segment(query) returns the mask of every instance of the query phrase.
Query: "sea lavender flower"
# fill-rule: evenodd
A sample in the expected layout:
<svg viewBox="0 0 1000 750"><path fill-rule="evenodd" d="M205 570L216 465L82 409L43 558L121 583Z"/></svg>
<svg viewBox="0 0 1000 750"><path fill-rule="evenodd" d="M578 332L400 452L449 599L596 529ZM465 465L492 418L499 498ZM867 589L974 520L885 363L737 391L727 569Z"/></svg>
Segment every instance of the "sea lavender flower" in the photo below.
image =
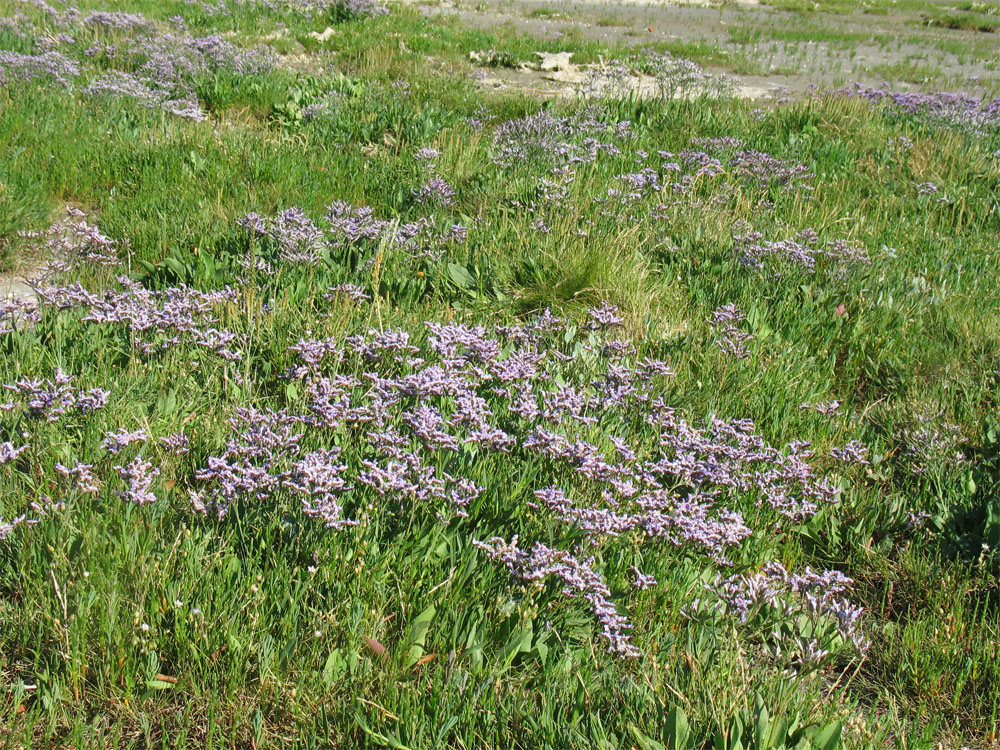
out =
<svg viewBox="0 0 1000 750"><path fill-rule="evenodd" d="M632 565L631 570L633 574L632 585L640 590L645 590L656 586L658 582L654 576L652 575L642 573L638 567Z"/></svg>
<svg viewBox="0 0 1000 750"><path fill-rule="evenodd" d="M714 342L724 354L728 354L739 360L744 359L750 356L750 351L747 342L753 339L753 336L747 332L743 331L732 325L726 325L722 330L722 335Z"/></svg>
<svg viewBox="0 0 1000 750"><path fill-rule="evenodd" d="M0 443L0 466L13 462L18 456L30 447L26 445L19 448L14 448L13 443L7 442Z"/></svg>
<svg viewBox="0 0 1000 750"><path fill-rule="evenodd" d="M593 330L598 330L603 328L620 326L624 324L624 318L618 314L618 306L605 302L598 307L593 307L588 310L588 315L590 319L589 327Z"/></svg>
<svg viewBox="0 0 1000 750"><path fill-rule="evenodd" d="M864 653L870 643L860 629L862 610L849 603L842 595L854 581L836 571L813 572L809 567L799 574L789 573L779 562L770 562L760 572L732 576L707 587L718 599L719 604L725 612L737 615L741 622L747 622L764 610L774 610L783 620L792 621L801 616L817 622L825 621L831 623L844 642L852 644L858 652ZM786 640L782 645L780 636L778 646L784 645L786 651L790 643ZM816 648L806 650L815 656Z"/></svg>
<svg viewBox="0 0 1000 750"><path fill-rule="evenodd" d="M475 541L474 545L485 551L490 558L503 562L514 576L524 581L541 581L550 576L556 576L564 585L564 593L571 598L580 597L586 601L602 629L601 636L607 640L609 652L627 657L637 657L641 655L637 648L630 642L632 625L617 610L611 600L611 593L601 577L592 567L593 560L579 559L567 551L550 548L536 542L530 552L517 548L518 537L514 536L509 543L501 538L493 538L485 542Z"/></svg>
<svg viewBox="0 0 1000 750"><path fill-rule="evenodd" d="M101 29L111 31L124 31L133 32L142 31L147 32L152 30L153 22L140 14L109 11L93 11L84 17L82 23L84 27Z"/></svg>
<svg viewBox="0 0 1000 750"><path fill-rule="evenodd" d="M436 160L441 156L441 152L434 148L428 147L417 149L414 155L415 160L424 167L428 169L433 169L435 165Z"/></svg>
<svg viewBox="0 0 1000 750"><path fill-rule="evenodd" d="M313 265L319 262L320 258L319 254L324 246L324 232L299 208L293 207L279 212L268 223L267 234L277 245L280 257L283 261Z"/></svg>
<svg viewBox="0 0 1000 750"><path fill-rule="evenodd" d="M807 166L799 164L791 164L766 153L752 150L745 150L737 154L731 162L736 174L746 177L751 182L764 189L774 186L778 186L790 189L804 187L806 182L814 176Z"/></svg>
<svg viewBox="0 0 1000 750"><path fill-rule="evenodd" d="M423 185L413 191L414 198L418 204L431 204L443 207L454 205L455 191L444 179L437 176L433 176Z"/></svg>
<svg viewBox="0 0 1000 750"><path fill-rule="evenodd" d="M340 20L349 20L389 15L389 9L374 0L321 0L325 6L331 9Z"/></svg>
<svg viewBox="0 0 1000 750"><path fill-rule="evenodd" d="M0 50L0 85L10 85L16 82L28 82L38 80L49 80L69 88L72 79L80 76L80 69L74 61L58 52L50 51L38 55L22 54L10 51Z"/></svg>
<svg viewBox="0 0 1000 750"><path fill-rule="evenodd" d="M102 444L102 448L112 455L116 455L133 443L138 442L144 442L149 439L147 432L143 429L130 432L124 429L114 432L106 432Z"/></svg>
<svg viewBox="0 0 1000 750"><path fill-rule="evenodd" d="M439 411L434 407L427 405L421 405L410 411L403 413L403 419L412 430L414 435L430 448L450 450L457 452L459 448L458 439L444 430L446 425Z"/></svg>
<svg viewBox="0 0 1000 750"><path fill-rule="evenodd" d="M20 327L30 326L41 321L41 316L34 302L20 298L4 300L0 298L0 336L12 333Z"/></svg>
<svg viewBox="0 0 1000 750"><path fill-rule="evenodd" d="M340 454L340 447L329 450L320 450L305 455L293 465L290 477L282 483L303 496L302 501L303 512L307 517L320 518L327 528L340 529L357 522L343 518L343 511L339 501L339 496L350 489L343 475L348 466L338 462Z"/></svg>
<svg viewBox="0 0 1000 750"><path fill-rule="evenodd" d="M80 462L76 462L72 468L67 467L60 463L56 463L55 468L60 475L72 478L75 485L79 491L90 494L97 494L100 490L100 486L97 480L92 473L93 465L84 464Z"/></svg>
<svg viewBox="0 0 1000 750"><path fill-rule="evenodd" d="M0 543L11 535L19 525L24 524L28 526L38 525L39 521L35 519L29 519L24 515L7 520L0 516Z"/></svg>
<svg viewBox="0 0 1000 750"><path fill-rule="evenodd" d="M115 492L122 500L140 505L155 502L157 498L150 490L152 483L159 474L159 469L155 468L139 454L131 463L125 466L114 466L120 477L128 483L127 489L123 492Z"/></svg>
<svg viewBox="0 0 1000 750"><path fill-rule="evenodd" d="M741 309L734 304L730 303L713 310L709 322L714 327L728 323L739 323L746 319L746 316Z"/></svg>
<svg viewBox="0 0 1000 750"><path fill-rule="evenodd" d="M183 455L189 452L190 446L190 439L182 430L159 439L159 443L166 451L175 455Z"/></svg>
<svg viewBox="0 0 1000 750"><path fill-rule="evenodd" d="M174 96L172 90L162 87L150 79L144 79L132 74L117 71L91 81L83 90L84 95L100 98L123 98L130 99L140 106L146 108L160 108L182 118L201 121L207 117L196 100L189 94L178 98Z"/></svg>
<svg viewBox="0 0 1000 750"><path fill-rule="evenodd" d="M325 299L333 299L341 295L356 302L361 302L373 299L363 288L357 285L349 283L343 283L329 288L327 293L323 295Z"/></svg>
<svg viewBox="0 0 1000 750"><path fill-rule="evenodd" d="M78 406L80 391L70 384L76 379L58 370L53 379L41 381L23 378L11 384L4 384L3 388L18 394L27 402L23 404L29 416L53 422L66 415L71 408ZM88 401L84 406L90 406ZM11 409L17 404L12 404Z"/></svg>
<svg viewBox="0 0 1000 750"><path fill-rule="evenodd" d="M76 283L66 287L36 287L35 291L41 304L63 309L81 308L87 310L82 321L93 324L121 324L134 334L137 346L146 353L166 350L184 342L199 343L210 348L219 344L216 354L228 358L235 356L227 346L233 339L219 331L212 332L211 325L217 322L212 313L217 305L235 301L235 292L230 289L208 292L201 292L184 286L152 291L125 277L119 277L118 282L124 287L121 291L107 290L101 297L89 292ZM92 394L96 400L101 395L95 389Z"/></svg>
<svg viewBox="0 0 1000 750"><path fill-rule="evenodd" d="M862 465L868 465L867 455L868 449L859 441L853 440L840 447L834 447L830 449L830 456L846 463L852 463Z"/></svg>
<svg viewBox="0 0 1000 750"><path fill-rule="evenodd" d="M739 308L732 304L728 304L713 310L710 322L713 327L717 329L721 327L720 336L715 342L721 351L732 356L737 359L743 359L751 355L746 342L754 339L752 335L738 328L736 323L743 321L746 316Z"/></svg>
<svg viewBox="0 0 1000 750"><path fill-rule="evenodd" d="M835 417L840 415L840 409L841 403L835 399L829 401L810 403L804 403L799 406L800 409L806 409L815 410L829 421Z"/></svg>
<svg viewBox="0 0 1000 750"><path fill-rule="evenodd" d="M866 99L874 105L878 105L909 115L921 116L938 125L954 127L977 134L987 133L1000 127L1000 107L996 99L990 102L964 92L935 92L893 91L855 84L852 88L838 90L838 94Z"/></svg>
<svg viewBox="0 0 1000 750"><path fill-rule="evenodd" d="M356 207L341 201L335 201L327 207L327 221L330 226L328 230L334 237L334 243L351 244L364 240L378 240L390 229L390 222L378 219L374 215L374 210L369 207Z"/></svg>

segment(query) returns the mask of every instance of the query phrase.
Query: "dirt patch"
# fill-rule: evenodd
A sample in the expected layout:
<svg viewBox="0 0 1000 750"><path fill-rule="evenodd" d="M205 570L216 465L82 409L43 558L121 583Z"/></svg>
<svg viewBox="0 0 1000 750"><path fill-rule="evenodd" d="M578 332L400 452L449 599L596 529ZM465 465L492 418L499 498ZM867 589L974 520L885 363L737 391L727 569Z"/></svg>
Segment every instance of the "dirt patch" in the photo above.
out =
<svg viewBox="0 0 1000 750"><path fill-rule="evenodd" d="M539 61L532 65L522 65L515 69L493 69L476 77L480 86L486 89L508 88L548 98L602 97L610 94L651 98L666 95L660 82L653 76L611 69L599 64L573 64L571 53L537 53ZM730 82L725 89L740 98L755 99L769 98L784 91L780 86L766 81L754 82L729 77ZM687 88L671 93L676 98L711 94L718 87L714 84L708 84ZM472 62L480 62L483 55L473 52Z"/></svg>
<svg viewBox="0 0 1000 750"><path fill-rule="evenodd" d="M966 90L981 94L1000 86L1000 47L975 55L983 46L982 36L972 32L928 28L915 11L884 15L866 14L862 8L847 14L795 14L759 4L758 0L720 3L697 0L575 0L566 3L553 0L480 0L476 3L452 2L423 6L428 13L450 15L468 27L489 30L505 25L517 34L551 40L568 36L638 48L655 43L697 45L712 52L711 69L734 76L745 95L757 98L779 91L803 92L812 86L830 87L860 82L869 85L890 84L898 88ZM553 95L566 95L561 81L550 81L523 71L489 71L484 83L488 86L511 86Z"/></svg>

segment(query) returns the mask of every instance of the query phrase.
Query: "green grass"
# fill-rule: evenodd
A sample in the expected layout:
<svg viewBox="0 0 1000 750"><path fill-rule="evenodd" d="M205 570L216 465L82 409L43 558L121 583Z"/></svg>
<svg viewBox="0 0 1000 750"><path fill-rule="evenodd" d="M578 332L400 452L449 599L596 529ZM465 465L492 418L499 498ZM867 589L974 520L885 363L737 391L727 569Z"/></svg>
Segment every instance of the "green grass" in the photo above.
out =
<svg viewBox="0 0 1000 750"><path fill-rule="evenodd" d="M40 323L0 336L0 383L53 376L57 368L112 392L107 410L49 423L0 410L0 441L32 448L0 469L0 518L10 520L43 495L67 506L0 541L0 747L708 748L779 746L763 738L783 721L829 737L843 724L842 747L995 746L1000 700L1000 622L995 547L1000 541L998 414L1000 171L998 131L974 134L836 96L805 99L774 107L739 100L601 101L592 115L632 127L593 163L577 163L560 199L543 200L540 181L559 181L544 153L504 168L494 162L493 129L501 122L545 109L570 116L592 105L480 91L469 79L468 51L491 49L521 61L537 50L572 51L583 60L624 52L582 39L535 41L503 28L484 33L394 6L391 16L339 24L325 43L308 36L329 23L244 5L219 16L183 2L128 2L120 5L162 20L180 13L195 33L228 32L249 45L286 23L289 37L322 64L305 72L284 66L250 78L210 75L195 82L209 120L197 124L123 102L103 103L43 83L0 88L0 264L28 251L20 230L43 230L71 204L111 238L131 242L125 272L154 290L183 283L202 290L234 286L236 298L217 307L218 325L239 334L246 357L229 363L190 343L145 354L122 326L86 324L77 312L46 309ZM602 299L620 305L639 355L666 359L677 374L658 393L687 420L751 418L770 445L811 440L817 465L843 487L842 501L799 523L785 523L744 496L738 506L754 533L724 567L689 549L632 537L604 539L592 550L645 656L626 661L605 653L585 603L515 581L470 542L498 535L562 542L559 524L523 500L554 469L539 455L434 457L444 471L466 470L488 490L466 519L443 525L425 505L364 495L349 511L365 522L335 532L303 516L291 492L237 504L223 521L191 513L187 490L199 487L194 475L231 437L226 420L242 407L306 410L301 384L282 377L300 337L342 339L374 327L407 329L422 346L426 320L498 325L522 322L545 306L579 324ZM688 615L714 576L756 570L768 560L846 573L873 644L863 658L841 650L820 669L798 673L762 651L768 635L730 619ZM312 268L286 264L252 278L235 260L249 243L237 219L296 206L318 220L333 199L372 207L377 216L405 223L428 214L412 195L426 178L413 155L424 146L440 150L436 171L456 189L455 206L435 208L435 222L468 225L470 237L437 261L331 252ZM717 135L810 169L809 191L761 187L732 169L620 205L611 198L623 175ZM824 260L813 275L791 264L743 265L732 236L754 230L775 241L807 229L866 248L872 263L843 269ZM143 428L158 438L184 427L192 441L190 454L172 457L151 441L144 451L161 470L150 506L123 504L114 467L125 460L101 451L105 430ZM706 319L726 302L746 310L751 356L736 362L719 353ZM653 446L658 434L638 414L598 421L589 440L621 434ZM913 455L914 435L925 417L965 455ZM73 490L54 466L85 460L105 484L96 496ZM339 445L353 467L361 458L355 433L309 429L308 450ZM855 438L871 448L872 465L837 470L824 452ZM323 299L329 285L359 283L377 296L364 306ZM83 264L61 279L96 289L113 287L109 272ZM829 423L799 404L837 398L844 415ZM641 593L626 584L634 563L660 583ZM331 91L339 94L327 116L309 120L304 112ZM583 347L565 377L596 377ZM722 59L710 45L676 43L704 63ZM3 48L29 51L24 40L3 36ZM924 527L908 526L912 513L927 513Z"/></svg>

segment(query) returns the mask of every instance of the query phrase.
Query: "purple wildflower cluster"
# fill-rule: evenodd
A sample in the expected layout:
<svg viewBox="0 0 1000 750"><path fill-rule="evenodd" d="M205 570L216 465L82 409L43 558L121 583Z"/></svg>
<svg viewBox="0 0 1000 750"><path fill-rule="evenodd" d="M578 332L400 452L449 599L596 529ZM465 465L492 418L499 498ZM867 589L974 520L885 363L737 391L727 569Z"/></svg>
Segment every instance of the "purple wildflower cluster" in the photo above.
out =
<svg viewBox="0 0 1000 750"><path fill-rule="evenodd" d="M372 254L368 260L374 260L375 254L388 247L397 251L403 256L414 260L425 258L437 263L449 248L464 243L467 237L467 228L458 224L439 225L433 215L422 216L411 222L401 224L377 218L370 207L356 207L340 200L328 205L325 229L319 227L298 208L290 208L270 218L251 212L238 221L239 225L256 238L269 240L276 249L276 257L283 262L317 264L325 254L332 254L347 247L368 249ZM265 258L248 256L240 262L245 267L270 272L273 268ZM436 194L438 204L442 206L450 202L453 194L443 189Z"/></svg>
<svg viewBox="0 0 1000 750"><path fill-rule="evenodd" d="M93 473L93 464L84 464L78 461L73 467L67 467L60 463L55 464L56 471L62 476L70 478L76 488L81 492L89 494L95 494L100 492L100 485Z"/></svg>
<svg viewBox="0 0 1000 750"><path fill-rule="evenodd" d="M37 40L42 53L31 55L0 51L0 85L36 80L50 80L67 87L76 79L87 61L102 61L113 70L95 76L82 90L85 95L97 98L129 99L143 107L162 109L177 116L198 121L207 118L194 92L198 82L220 75L244 77L258 75L273 68L277 62L277 55L268 47L241 48L219 35L192 37L175 23L176 31L163 31L155 21L139 14L99 10L83 15L73 7L61 13L50 8L47 20L61 30L57 34L49 27L24 32ZM72 59L51 47L74 43L77 38L94 40L79 59Z"/></svg>
<svg viewBox="0 0 1000 750"><path fill-rule="evenodd" d="M272 497L289 477L287 466L289 460L298 456L303 433L299 429L305 419L281 411L249 409L239 409L229 422L233 435L222 454L207 458L207 466L195 472L197 480L207 483L206 489L191 492L192 507L202 513L212 509L219 518L225 517L233 503L242 499L254 499L259 501Z"/></svg>
<svg viewBox="0 0 1000 750"><path fill-rule="evenodd" d="M711 197L713 203L725 203L741 183L757 189L767 189L773 186L786 190L808 189L808 181L812 176L806 167L789 163L762 152L742 150L742 143L735 139L718 138L699 141L692 145L699 145L702 149L684 149L678 152L659 151L652 153L643 151L637 152L638 161L645 166L635 172L621 174L614 176L623 186L609 188L606 201L622 203L633 203L647 196L657 196L666 192L676 197L667 205L662 204L657 208L662 211L669 205L680 205L682 200L715 181Z"/></svg>
<svg viewBox="0 0 1000 750"><path fill-rule="evenodd" d="M613 142L604 142L597 139L603 137L618 142L629 136L632 124L628 121L612 121L608 114L594 107L574 116L559 117L546 110L527 116L506 121L497 126L493 140L494 153L493 160L499 166L511 168L524 163L561 164L593 163L600 153L621 154L621 149Z"/></svg>
<svg viewBox="0 0 1000 750"><path fill-rule="evenodd" d="M848 464L869 465L868 456L868 448L856 440L852 440L840 447L832 447L829 454L835 459Z"/></svg>
<svg viewBox="0 0 1000 750"><path fill-rule="evenodd" d="M807 166L788 162L763 152L751 150L737 152L732 160L731 165L735 173L745 178L749 182L765 189L775 186L793 189L811 189L807 182L814 176Z"/></svg>
<svg viewBox="0 0 1000 750"><path fill-rule="evenodd" d="M204 348L227 360L237 360L242 357L233 347L237 342L237 334L216 327L219 322L213 312L218 306L233 303L237 298L236 292L228 287L222 291L202 292L186 286L175 287L152 291L122 275L118 280L121 290L110 289L101 294L90 292L77 283L66 286L37 286L35 290L41 305L60 310L77 310L83 312L81 321L90 325L121 324L132 333L135 346L146 354L164 351L186 342Z"/></svg>
<svg viewBox="0 0 1000 750"><path fill-rule="evenodd" d="M330 15L339 20L349 20L388 15L389 9L374 0L267 0L264 4L279 10L290 11L312 17L323 15Z"/></svg>
<svg viewBox="0 0 1000 750"><path fill-rule="evenodd" d="M370 300L372 297L361 287L357 285L349 283L343 283L329 288L328 292L323 295L325 299L335 299L339 296L345 297L355 302L362 302Z"/></svg>
<svg viewBox="0 0 1000 750"><path fill-rule="evenodd" d="M118 241L106 236L97 225L88 222L86 213L68 204L65 208L65 217L54 223L43 233L32 233L24 238L34 243L43 244L43 250L54 262L50 268L51 271L59 271L59 264L70 265L83 263L91 266L112 267L120 263L119 251L129 248L128 240Z"/></svg>
<svg viewBox="0 0 1000 750"><path fill-rule="evenodd" d="M196 475L203 488L191 493L194 509L224 517L234 502L261 502L285 492L299 497L303 512L335 530L364 520L348 518L347 508L363 512L372 496L399 504L425 506L445 523L471 516L485 488L469 477L443 471L441 456L452 455L473 469L489 454L542 464L542 477L525 502L533 510L557 521L570 537L592 542L622 536L686 548L725 563L725 552L751 534L739 513L726 506L735 502L763 505L792 520L812 515L820 503L835 501L835 491L809 466L807 444L795 443L786 452L767 445L747 420L712 420L703 428L692 427L654 393L671 371L665 362L635 358L635 348L617 339L588 344L577 356L563 354L555 344L566 340L567 325L548 313L529 323L490 330L480 326L428 323L426 340L420 345L405 331L391 329L332 339L302 339L291 348L296 360L286 376L303 382L304 412L241 410L230 420L232 436L222 453L210 457ZM571 593L587 600L614 652L634 656L625 621L611 603L607 587L586 556L539 546L523 552L512 543L495 540L484 544L517 575L533 581L555 575ZM590 311L591 325L580 328L588 338L619 329L625 321L614 306L605 304ZM303 440L346 432L354 436L350 456L333 447L302 452ZM649 445L614 436L615 429L628 431L639 413L659 437ZM588 442L596 425L612 434L605 445Z"/></svg>
<svg viewBox="0 0 1000 750"><path fill-rule="evenodd" d="M964 440L961 428L957 425L942 419L942 413L918 413L911 423L900 431L898 438L902 446L902 452L915 474L925 474L933 467L963 465L968 459L961 448Z"/></svg>
<svg viewBox="0 0 1000 750"><path fill-rule="evenodd" d="M174 455L180 456L189 453L190 439L182 430L159 439L159 443L164 450Z"/></svg>
<svg viewBox="0 0 1000 750"><path fill-rule="evenodd" d="M792 574L777 562L770 562L760 572L738 575L718 580L708 588L717 598L716 606L729 615L735 615L743 623L760 620L781 623L778 627L769 628L772 639L768 645L775 658L789 658L805 665L819 663L830 653L829 648L835 645L850 644L859 653L865 652L870 645L861 628L862 609L852 604L843 596L854 581L836 571L814 572L807 567L802 573ZM809 628L800 628L809 635L793 631L789 623L800 625L803 620L811 624Z"/></svg>
<svg viewBox="0 0 1000 750"><path fill-rule="evenodd" d="M675 57L668 52L660 53L648 52L643 59L644 66L655 79L658 94L666 100L700 93L712 96L723 96L732 92L736 83L731 77L724 75L712 75L691 60Z"/></svg>
<svg viewBox="0 0 1000 750"><path fill-rule="evenodd" d="M19 448L15 448L11 442L6 442L0 443L0 466L13 462L18 456L29 448L29 446L23 446Z"/></svg>
<svg viewBox="0 0 1000 750"><path fill-rule="evenodd" d="M36 501L29 502L29 507L35 517L29 517L26 513L7 520L0 516L0 542L11 536L19 526L32 527L40 524L43 518L53 511L65 510L64 502L56 502L47 496L42 496Z"/></svg>
<svg viewBox="0 0 1000 750"><path fill-rule="evenodd" d="M1000 127L1000 97L988 101L966 93L945 92L925 93L913 91L894 91L882 88L866 87L858 83L852 87L839 90L838 94L865 99L873 104L881 105L904 114L924 116L932 122L978 133L996 132Z"/></svg>
<svg viewBox="0 0 1000 750"><path fill-rule="evenodd" d="M0 299L0 336L11 334L21 326L29 325L39 322L41 318L36 306L32 301L18 298L8 300Z"/></svg>
<svg viewBox="0 0 1000 750"><path fill-rule="evenodd" d="M127 465L114 467L120 477L126 481L127 485L126 489L115 493L124 501L140 505L148 504L156 501L156 497L151 490L152 483L161 472L149 462L144 460L140 454L134 458L132 462Z"/></svg>
<svg viewBox="0 0 1000 750"><path fill-rule="evenodd" d="M17 53L0 49L0 86L7 86L16 82L51 81L68 88L72 80L80 75L80 69L76 62L58 52L50 51L35 55Z"/></svg>
<svg viewBox="0 0 1000 750"><path fill-rule="evenodd" d="M795 238L775 241L764 241L762 233L756 232L733 236L735 246L741 256L740 260L743 265L753 268L760 269L764 267L766 259L773 258L798 266L810 273L816 273L817 262L823 261L829 264L841 274L850 266L869 265L871 261L865 249L846 240L840 239L832 240L821 246L818 234L813 229L804 229L797 234Z"/></svg>
<svg viewBox="0 0 1000 750"><path fill-rule="evenodd" d="M835 417L840 416L841 401L835 399L834 400L811 403L803 403L798 407L803 410L812 410L816 411L828 421L832 421Z"/></svg>
<svg viewBox="0 0 1000 750"><path fill-rule="evenodd" d="M257 237L269 239L276 248L278 258L283 262L314 265L321 261L325 234L300 208L294 207L278 212L274 217L264 217L254 212L248 214L238 221L239 225ZM261 269L267 272L272 272L270 265L266 265Z"/></svg>
<svg viewBox="0 0 1000 750"><path fill-rule="evenodd" d="M746 316L738 307L730 303L714 310L709 322L719 337L714 342L724 354L728 354L739 360L749 357L750 353L748 342L754 338L751 334L739 328L738 324L745 320Z"/></svg>
<svg viewBox="0 0 1000 750"><path fill-rule="evenodd" d="M50 422L54 422L72 412L85 415L104 408L107 403L109 392L99 388L83 390L73 385L75 377L58 370L53 379L38 380L26 378L22 378L10 384L3 384L2 388L17 395L16 401L0 403L0 411L13 411L19 407L26 416Z"/></svg>
<svg viewBox="0 0 1000 750"><path fill-rule="evenodd" d="M455 190L442 178L438 176L434 176L429 178L426 183L414 191L414 197L417 203L441 206L446 207L454 204Z"/></svg>
<svg viewBox="0 0 1000 750"><path fill-rule="evenodd" d="M612 652L629 657L639 653L630 640L631 626L586 550L619 537L637 544L664 544L728 564L726 555L752 533L739 510L754 506L768 509L772 522L800 521L836 498L836 491L811 467L809 444L795 441L785 450L767 444L750 421L710 419L701 427L690 424L658 395L672 372L666 362L638 355L637 347L621 337L626 317L607 301L589 310L585 323L572 327L547 311L532 321L493 329L456 323L427 323L423 336L392 328L323 339L303 338L289 348L292 362L284 377L300 383L292 403L286 409L237 409L230 417L225 445L199 462L190 496L193 510L223 519L235 505L295 499L304 515L334 530L365 522L368 512L423 509L445 523L475 523L481 497L494 490L486 479L491 455L531 467L534 482L516 501L559 533L563 548L493 539L479 545L525 582L556 578L568 596L585 600ZM182 287L154 292L121 278L121 290L95 295L78 286L38 288L42 308L79 309L88 324L124 324L145 351L226 339L215 327L214 307L235 302L233 290L205 293ZM59 372L52 381L21 380L8 386L28 415L54 421L72 409L87 412L105 405L108 393L75 389L72 378ZM155 502L154 484L161 471L140 454L115 466L122 501L141 505ZM154 439L142 429L106 432L104 450L116 456L135 443L157 444L172 454L185 454L190 444L184 432ZM91 464L56 467L81 493L98 492L101 486ZM713 312L716 326L737 325L743 314L732 305ZM277 225L290 236L313 231L299 213ZM344 210L338 212L364 237L372 216ZM640 590L657 585L654 578L635 570L632 586ZM24 449L2 444L0 463L12 463ZM862 447L849 444L842 449L843 460L863 459ZM250 219L246 226L272 232L271 221ZM348 285L334 293L364 294Z"/></svg>
<svg viewBox="0 0 1000 750"><path fill-rule="evenodd" d="M601 636L607 640L609 652L628 657L637 657L642 654L630 641L629 631L633 627L617 610L611 599L611 592L600 575L593 568L593 559L580 559L566 551L549 548L539 542L535 543L530 551L523 550L517 547L518 537L514 536L509 543L498 537L485 542L476 542L491 558L503 562L515 577L525 581L539 582L551 576L560 580L564 586L563 591L567 596L584 598L602 629Z"/></svg>
<svg viewBox="0 0 1000 750"><path fill-rule="evenodd" d="M110 454L116 455L133 443L140 442L146 442L148 439L148 434L143 428L132 432L123 429L115 432L107 432L101 447Z"/></svg>
<svg viewBox="0 0 1000 750"><path fill-rule="evenodd" d="M153 22L140 14L110 11L92 11L83 18L81 24L84 28L107 31L144 32L150 32L153 28Z"/></svg>

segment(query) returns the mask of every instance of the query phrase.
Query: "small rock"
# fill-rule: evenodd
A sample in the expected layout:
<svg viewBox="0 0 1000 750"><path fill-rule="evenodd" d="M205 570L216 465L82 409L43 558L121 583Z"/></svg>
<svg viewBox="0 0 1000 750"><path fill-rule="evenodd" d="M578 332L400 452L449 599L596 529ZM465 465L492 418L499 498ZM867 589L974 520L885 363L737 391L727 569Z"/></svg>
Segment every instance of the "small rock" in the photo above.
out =
<svg viewBox="0 0 1000 750"><path fill-rule="evenodd" d="M323 32L310 32L310 36L321 42L325 42L336 34L335 30L330 27L326 27Z"/></svg>
<svg viewBox="0 0 1000 750"><path fill-rule="evenodd" d="M536 52L535 55L539 57L540 61L538 65L538 70L545 71L554 71L567 69L571 67L570 59L573 53L569 52L549 53L541 52Z"/></svg>

